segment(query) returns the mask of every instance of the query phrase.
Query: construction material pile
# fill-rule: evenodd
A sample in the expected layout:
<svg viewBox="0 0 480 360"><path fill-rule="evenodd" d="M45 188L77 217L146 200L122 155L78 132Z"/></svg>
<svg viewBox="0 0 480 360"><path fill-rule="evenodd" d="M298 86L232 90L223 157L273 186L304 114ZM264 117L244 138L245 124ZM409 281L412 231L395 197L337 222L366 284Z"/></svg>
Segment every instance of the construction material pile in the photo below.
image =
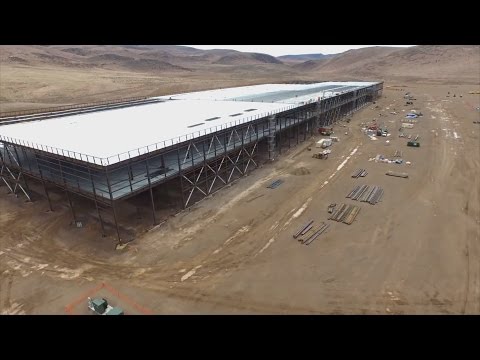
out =
<svg viewBox="0 0 480 360"><path fill-rule="evenodd" d="M390 171L389 170L386 174L386 175L391 176L404 178L408 178L408 173L401 173Z"/></svg>
<svg viewBox="0 0 480 360"><path fill-rule="evenodd" d="M401 164L403 163L403 159L399 158L391 160L385 157L384 155L379 154L374 158L370 158L369 161L374 161L377 163L379 162L393 164ZM393 157L397 157L396 155Z"/></svg>
<svg viewBox="0 0 480 360"><path fill-rule="evenodd" d="M394 154L394 157L399 157L401 158L403 154L404 153L400 150L396 150Z"/></svg>
<svg viewBox="0 0 480 360"><path fill-rule="evenodd" d="M368 174L366 170L364 169L358 169L352 174L352 178L355 178L364 177Z"/></svg>
<svg viewBox="0 0 480 360"><path fill-rule="evenodd" d="M329 220L333 220L338 222L342 222L348 225L351 225L360 211L360 207L353 205L341 204L337 211L334 212L329 218Z"/></svg>
<svg viewBox="0 0 480 360"><path fill-rule="evenodd" d="M279 179L275 181L268 186L267 187L267 188L274 189L281 185L283 182L283 180Z"/></svg>
<svg viewBox="0 0 480 360"><path fill-rule="evenodd" d="M328 229L330 225L323 222L317 227L313 226L314 220L311 220L306 224L299 229L293 236L296 239L301 243L305 245L309 245L310 244Z"/></svg>
<svg viewBox="0 0 480 360"><path fill-rule="evenodd" d="M384 191L381 187L375 186L362 185L358 185L345 197L356 201L367 202L372 205L376 204L380 201L383 196Z"/></svg>

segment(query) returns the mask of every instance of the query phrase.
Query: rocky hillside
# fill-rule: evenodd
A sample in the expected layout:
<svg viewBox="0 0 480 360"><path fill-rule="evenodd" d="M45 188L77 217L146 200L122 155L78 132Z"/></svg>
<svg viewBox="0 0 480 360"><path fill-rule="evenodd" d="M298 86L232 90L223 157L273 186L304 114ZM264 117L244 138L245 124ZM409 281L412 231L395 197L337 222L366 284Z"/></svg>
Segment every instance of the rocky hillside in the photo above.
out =
<svg viewBox="0 0 480 360"><path fill-rule="evenodd" d="M441 81L450 80L456 82L480 82L480 46L469 46L425 45L408 48L376 47L351 50L335 56L329 59L311 60L294 66L297 70L308 72L312 75L330 76L337 78L372 78L392 79L403 78L413 80Z"/></svg>
<svg viewBox="0 0 480 360"><path fill-rule="evenodd" d="M180 92L202 90L214 88L277 82L293 82L343 80L376 80L395 81L480 84L480 46L417 46L409 48L373 47L354 50L330 56L324 56L320 54L274 57L266 54L248 53L225 49L201 50L190 47L167 45L119 45L107 46L87 45L21 46L0 46L0 112L101 100L107 100L133 96L156 96Z"/></svg>

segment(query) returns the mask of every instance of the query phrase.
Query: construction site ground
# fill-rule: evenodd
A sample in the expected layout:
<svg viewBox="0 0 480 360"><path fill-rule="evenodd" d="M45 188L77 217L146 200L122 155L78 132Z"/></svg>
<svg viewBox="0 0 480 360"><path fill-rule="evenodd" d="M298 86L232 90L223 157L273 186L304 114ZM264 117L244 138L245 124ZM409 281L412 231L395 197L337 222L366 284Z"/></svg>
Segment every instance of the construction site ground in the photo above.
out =
<svg viewBox="0 0 480 360"><path fill-rule="evenodd" d="M83 228L70 227L71 213L63 196L54 196L54 212L48 212L47 201L39 197L32 203L8 193L5 185L0 186L0 314L88 314L86 296L104 297L115 306L123 307L126 314L152 313L157 314L480 314L480 125L472 123L479 119L479 95L468 94L479 86L421 85L385 84L384 96L352 116L349 123L341 122L333 128L340 141L332 146L332 152L327 160L312 158L319 135L281 154L274 162L262 166L250 174L151 230L140 233L122 250L115 250L116 239L111 228L106 238L101 238L97 222L88 220ZM382 201L374 205L344 198L355 185L380 185L384 190ZM308 246L301 244L291 236L309 220L331 224L329 229ZM352 225L331 221L327 209L330 203L358 205L362 208ZM411 109L419 109L423 114L406 134L419 135L420 148L407 147L407 138L398 137L401 122ZM387 126L391 136L372 140L361 131L361 123L370 123L373 118ZM402 150L403 165L369 161L379 153L391 159L396 150ZM413 106L405 107L404 92L411 92L416 99ZM350 175L361 167L369 172L365 178L354 179ZM408 179L386 176L389 170L409 173ZM278 179L285 180L278 188L268 190L267 185ZM95 214L91 202L77 213Z"/></svg>

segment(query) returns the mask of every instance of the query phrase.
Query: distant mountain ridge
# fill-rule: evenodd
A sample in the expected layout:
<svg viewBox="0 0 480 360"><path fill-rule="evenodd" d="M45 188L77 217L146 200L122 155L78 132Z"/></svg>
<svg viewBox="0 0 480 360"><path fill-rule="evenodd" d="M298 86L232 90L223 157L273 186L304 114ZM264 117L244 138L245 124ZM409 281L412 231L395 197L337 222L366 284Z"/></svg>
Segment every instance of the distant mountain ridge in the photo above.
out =
<svg viewBox="0 0 480 360"><path fill-rule="evenodd" d="M407 76L409 78L457 78L462 79L479 77L480 47L467 45L450 46L446 45L426 45L407 48L378 46L349 50L343 53L326 55L321 53L309 54L287 55L276 57L267 54L242 52L229 49L218 49L204 50L178 45L82 45L22 46L8 45L2 47L0 54L0 63L15 66L53 66L67 68L85 69L122 70L145 73L199 73L224 74L233 73L238 70L252 79L257 79L258 75L281 78L285 81L301 78L305 79L356 78L382 78Z"/></svg>
<svg viewBox="0 0 480 360"><path fill-rule="evenodd" d="M330 58L335 56L339 54L324 54L318 53L316 54L309 54L287 55L280 56L276 57L283 62L304 62L312 60L318 60L326 58Z"/></svg>
<svg viewBox="0 0 480 360"><path fill-rule="evenodd" d="M3 109L14 109L62 104L134 96L155 96L189 91L277 82L335 81L399 81L458 84L480 84L480 45L425 45L406 48L384 47L378 46L351 50L338 54L304 54L275 57L267 54L242 52L229 49L202 50L191 47L172 45L59 45L44 46L33 45L2 45L0 49L0 104Z"/></svg>

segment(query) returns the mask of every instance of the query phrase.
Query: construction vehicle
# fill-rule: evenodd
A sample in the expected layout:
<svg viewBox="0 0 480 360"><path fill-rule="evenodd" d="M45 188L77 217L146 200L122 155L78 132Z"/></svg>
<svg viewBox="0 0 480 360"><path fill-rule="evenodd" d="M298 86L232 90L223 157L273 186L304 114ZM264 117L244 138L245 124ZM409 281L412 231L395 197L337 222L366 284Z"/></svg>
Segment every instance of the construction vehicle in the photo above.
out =
<svg viewBox="0 0 480 360"><path fill-rule="evenodd" d="M124 312L121 308L117 307L113 307L109 305L106 299L102 298L97 298L92 300L89 296L88 299L88 308L95 313L101 315L124 315Z"/></svg>
<svg viewBox="0 0 480 360"><path fill-rule="evenodd" d="M329 214L333 213L334 210L336 206L336 203L333 203L329 205L328 208L328 213L331 213Z"/></svg>
<svg viewBox="0 0 480 360"><path fill-rule="evenodd" d="M331 136L329 135L333 134L333 128L322 128L324 127L318 129L318 130L320 134L326 136Z"/></svg>
<svg viewBox="0 0 480 360"><path fill-rule="evenodd" d="M312 157L318 159L328 159L328 156L331 152L332 151L328 149L317 153L314 153Z"/></svg>

